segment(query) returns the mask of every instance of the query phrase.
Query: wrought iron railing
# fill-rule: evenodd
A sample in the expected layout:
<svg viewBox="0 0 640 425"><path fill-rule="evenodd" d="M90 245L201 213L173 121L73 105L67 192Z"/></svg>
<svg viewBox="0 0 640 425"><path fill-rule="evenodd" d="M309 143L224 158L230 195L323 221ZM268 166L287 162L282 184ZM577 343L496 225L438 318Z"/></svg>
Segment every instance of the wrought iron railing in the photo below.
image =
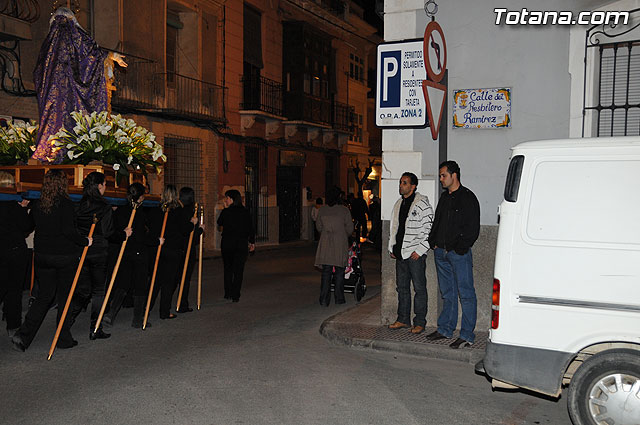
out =
<svg viewBox="0 0 640 425"><path fill-rule="evenodd" d="M40 8L37 0L4 0L0 2L0 14L9 16L31 23L36 22L40 16Z"/></svg>
<svg viewBox="0 0 640 425"><path fill-rule="evenodd" d="M242 75L241 80L243 91L243 99L241 106L241 110L258 110L280 116L283 114L283 85L278 82L259 75L254 76L248 75Z"/></svg>
<svg viewBox="0 0 640 425"><path fill-rule="evenodd" d="M127 55L129 66L125 68L115 67L115 84L116 88L112 96L112 105L114 109L129 110L166 115L177 118L221 123L225 121L224 104L224 88L214 84L177 74L159 72L160 68L159 64L151 60Z"/></svg>
<svg viewBox="0 0 640 425"><path fill-rule="evenodd" d="M114 82L116 89L113 93L112 98L112 106L117 107L152 110L159 102L156 90L153 83L154 77L158 72L158 64L150 60L127 57L128 67L124 68L116 67L115 78Z"/></svg>
<svg viewBox="0 0 640 425"><path fill-rule="evenodd" d="M155 85L158 90L158 95L162 95L163 101L161 108L162 112L173 116L190 119L209 120L220 122L225 122L225 116L223 104L224 98L224 88L217 85L181 75L173 73L162 73L155 76Z"/></svg>
<svg viewBox="0 0 640 425"><path fill-rule="evenodd" d="M301 120L329 126L331 125L331 102L327 99L312 96L307 94L296 92L286 92L284 97L285 101L285 116L291 120Z"/></svg>
<svg viewBox="0 0 640 425"><path fill-rule="evenodd" d="M285 109L284 113L287 118L291 120L301 120L328 126L340 131L351 132L353 129L354 107L338 102L309 95L292 92L286 92L284 97L285 99Z"/></svg>

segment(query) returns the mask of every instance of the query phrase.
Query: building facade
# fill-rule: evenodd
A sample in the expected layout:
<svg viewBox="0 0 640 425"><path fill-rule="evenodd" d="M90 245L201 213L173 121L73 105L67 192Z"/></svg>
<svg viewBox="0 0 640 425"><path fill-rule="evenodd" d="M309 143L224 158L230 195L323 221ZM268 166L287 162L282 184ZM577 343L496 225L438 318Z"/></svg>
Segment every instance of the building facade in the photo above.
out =
<svg viewBox="0 0 640 425"><path fill-rule="evenodd" d="M375 66L375 47L381 39L356 2L339 0L224 1L220 0L18 0L0 11L7 48L0 51L5 64L0 102L0 114L6 118L37 119L38 113L34 95L32 73L40 46L47 34L50 12L57 6L71 6L81 24L103 48L126 55L127 69L117 68L112 103L113 112L128 116L155 133L168 158L160 183L194 187L198 201L205 205L205 226L213 231L226 189L239 189L253 218L258 243L274 244L313 237L309 209L331 184L347 190L356 189L354 174L362 175L369 164L374 166L365 188L379 195L381 132L371 124L374 104L368 77ZM208 250L219 249L219 232L209 231L204 248ZM354 165L363 171L354 173Z"/></svg>
<svg viewBox="0 0 640 425"><path fill-rule="evenodd" d="M481 207L481 236L473 249L475 286L478 296L478 330L486 330L490 322L491 291L499 205L503 198L504 183L512 147L521 142L545 139L638 135L640 131L640 63L637 52L640 39L640 1L543 1L537 2L511 1L499 22L496 9L508 6L487 1L460 0L455 2L439 2L435 18L443 30L448 48L447 65L447 96L439 140L432 141L429 129L383 129L382 211L385 234L388 238L391 209L398 196L397 183L403 171L412 171L420 178L419 191L428 196L435 206L439 197L438 165L444 158L456 160L461 168L461 183L475 192ZM503 129L454 128L452 107L457 90L497 88L511 89L511 124ZM425 14L425 0L409 0L401 2L385 1L385 42L422 38L430 17ZM395 268L388 256L383 255L382 323L394 322L396 309ZM428 259L429 325L435 325L439 311L437 281L432 259ZM596 19L590 24L553 24L553 14L570 13L576 20L582 11ZM521 17L523 10L547 13L547 24L531 23ZM629 23L600 22L607 12L629 12ZM571 190L558 181L558 191ZM594 192L594 202L598 202L598 194ZM508 23L505 15L512 12Z"/></svg>

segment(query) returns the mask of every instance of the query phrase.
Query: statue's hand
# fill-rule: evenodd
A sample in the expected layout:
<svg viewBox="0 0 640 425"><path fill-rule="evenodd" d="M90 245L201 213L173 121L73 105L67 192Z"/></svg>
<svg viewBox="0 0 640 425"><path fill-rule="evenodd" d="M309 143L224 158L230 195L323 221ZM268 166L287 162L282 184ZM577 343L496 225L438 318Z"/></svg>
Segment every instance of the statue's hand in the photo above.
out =
<svg viewBox="0 0 640 425"><path fill-rule="evenodd" d="M112 52L111 54L112 60L122 67L126 68L128 65L124 60L125 56L122 55L118 53Z"/></svg>

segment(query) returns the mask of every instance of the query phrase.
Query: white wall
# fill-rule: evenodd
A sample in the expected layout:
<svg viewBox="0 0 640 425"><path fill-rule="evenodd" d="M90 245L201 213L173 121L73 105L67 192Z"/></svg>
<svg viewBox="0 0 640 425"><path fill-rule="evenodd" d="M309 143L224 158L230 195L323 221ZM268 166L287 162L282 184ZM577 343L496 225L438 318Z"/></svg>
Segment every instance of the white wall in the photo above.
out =
<svg viewBox="0 0 640 425"><path fill-rule="evenodd" d="M526 1L455 0L438 2L439 9L436 18L444 32L447 44L448 92L448 158L460 163L462 183L476 193L481 205L481 224L495 226L497 206L501 202L504 183L511 147L523 141L569 137L571 103L570 44L571 26L496 26L494 9L507 7L511 10L565 11L591 10L610 1L551 0ZM419 158L421 170L417 175L437 187L438 147L426 130L391 130L383 132L383 178L394 180L395 192L391 197L391 182L383 182L383 212L388 211L397 198L397 180L405 167L412 166ZM495 130L451 129L452 92L456 89L510 87L512 91L512 128ZM422 37L429 19L423 11L424 0L385 0L385 41ZM409 152L420 153L407 162L402 160ZM574 41L572 48L585 48ZM435 194L426 193L434 203Z"/></svg>

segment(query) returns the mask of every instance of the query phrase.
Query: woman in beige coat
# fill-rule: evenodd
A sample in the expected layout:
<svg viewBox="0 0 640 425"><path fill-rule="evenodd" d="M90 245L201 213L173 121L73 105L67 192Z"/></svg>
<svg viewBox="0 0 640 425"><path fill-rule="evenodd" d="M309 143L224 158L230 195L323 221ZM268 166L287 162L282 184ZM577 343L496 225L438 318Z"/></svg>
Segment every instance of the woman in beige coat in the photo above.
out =
<svg viewBox="0 0 640 425"><path fill-rule="evenodd" d="M348 252L348 237L353 233L353 223L349 210L339 202L340 188L334 187L328 190L326 196L326 205L319 209L316 226L321 235L316 254L315 265L322 268L321 287L319 301L321 305L329 306L330 300L330 291L331 279L335 276L335 304L345 304L344 291L344 273L347 262Z"/></svg>

